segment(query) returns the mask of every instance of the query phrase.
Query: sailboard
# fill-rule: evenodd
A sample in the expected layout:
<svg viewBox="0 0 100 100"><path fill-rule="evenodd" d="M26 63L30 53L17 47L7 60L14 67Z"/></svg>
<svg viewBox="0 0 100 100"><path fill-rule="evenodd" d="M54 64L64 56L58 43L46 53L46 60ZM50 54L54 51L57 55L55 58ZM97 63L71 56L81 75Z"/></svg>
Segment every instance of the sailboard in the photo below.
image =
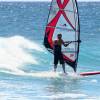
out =
<svg viewBox="0 0 100 100"><path fill-rule="evenodd" d="M100 71L95 71L93 72L84 72L79 74L82 76L86 76L95 75L99 75L100 73Z"/></svg>
<svg viewBox="0 0 100 100"><path fill-rule="evenodd" d="M47 49L49 52L53 53L53 41L56 40L57 34L62 34L62 39L65 41L70 41L68 42L73 41L66 47L62 46L62 51L64 60L67 64L73 68L75 72L76 72L78 60L79 50L80 44L79 40L80 42L80 29L79 18L77 2L76 0L52 0L49 12L47 23L45 31L44 40L44 45Z"/></svg>

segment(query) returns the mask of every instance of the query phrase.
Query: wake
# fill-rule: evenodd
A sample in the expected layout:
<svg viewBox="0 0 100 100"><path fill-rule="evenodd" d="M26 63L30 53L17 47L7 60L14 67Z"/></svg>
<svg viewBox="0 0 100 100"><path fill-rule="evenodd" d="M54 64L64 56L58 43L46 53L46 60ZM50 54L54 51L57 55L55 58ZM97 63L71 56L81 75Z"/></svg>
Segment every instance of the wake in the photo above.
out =
<svg viewBox="0 0 100 100"><path fill-rule="evenodd" d="M67 80L72 79L80 79L83 77L76 73L69 72L66 74L65 74L61 72L45 71L43 71L39 72L41 71L37 72L26 72L21 70L17 70L17 72L7 71L8 70L4 71L0 71L2 72L13 75L22 76L26 77L24 76L28 77L39 78L47 78L45 79L56 78L54 79L59 78L69 79Z"/></svg>

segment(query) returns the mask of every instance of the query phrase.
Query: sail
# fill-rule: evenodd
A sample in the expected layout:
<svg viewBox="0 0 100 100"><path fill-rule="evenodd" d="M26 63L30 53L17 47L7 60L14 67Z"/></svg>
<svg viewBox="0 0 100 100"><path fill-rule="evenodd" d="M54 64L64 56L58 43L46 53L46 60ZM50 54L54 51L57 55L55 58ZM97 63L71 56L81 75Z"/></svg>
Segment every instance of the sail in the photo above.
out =
<svg viewBox="0 0 100 100"><path fill-rule="evenodd" d="M53 51L53 41L56 40L57 36L58 33L62 34L62 39L65 41L73 41L66 47L62 46L62 51L64 59L65 62L75 70L73 71L76 71L78 59L79 49L80 41L79 43L80 37L80 32L79 19L78 8L76 0L52 0L50 8L50 10L47 23L46 30L45 29L44 43L45 47L51 52Z"/></svg>

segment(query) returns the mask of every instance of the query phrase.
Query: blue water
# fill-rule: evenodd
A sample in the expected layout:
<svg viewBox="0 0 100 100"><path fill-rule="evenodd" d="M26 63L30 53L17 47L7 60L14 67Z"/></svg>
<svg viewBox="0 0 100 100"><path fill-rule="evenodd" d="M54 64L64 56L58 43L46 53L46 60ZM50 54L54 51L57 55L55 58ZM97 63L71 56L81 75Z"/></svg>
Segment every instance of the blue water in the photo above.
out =
<svg viewBox="0 0 100 100"><path fill-rule="evenodd" d="M43 40L43 37L48 16L50 3L43 2L27 3L14 3L8 2L10 3L5 3L1 2L0 5L0 100L100 100L100 75L85 77L80 77L72 73L72 69L70 67L66 67L66 70L71 73L70 74L69 76L65 76L61 75L59 71L62 71L61 67L58 67L58 71L56 74L52 72L53 64L53 56L44 48L42 44ZM86 71L99 71L100 69L100 45L99 41L100 37L100 3L79 3L80 22L81 30L81 37L82 43L81 43L79 59L78 67L77 71L78 73Z"/></svg>

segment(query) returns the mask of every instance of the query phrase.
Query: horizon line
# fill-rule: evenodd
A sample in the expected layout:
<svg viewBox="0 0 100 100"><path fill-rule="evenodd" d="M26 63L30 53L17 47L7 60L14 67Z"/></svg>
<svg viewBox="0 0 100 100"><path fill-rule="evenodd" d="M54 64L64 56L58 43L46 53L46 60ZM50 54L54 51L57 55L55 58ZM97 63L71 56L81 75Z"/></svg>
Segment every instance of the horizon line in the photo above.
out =
<svg viewBox="0 0 100 100"><path fill-rule="evenodd" d="M47 0L49 1L43 0L0 0L0 2L51 2L53 0ZM77 0L77 2L100 2L100 0L90 0L92 1L88 0Z"/></svg>

